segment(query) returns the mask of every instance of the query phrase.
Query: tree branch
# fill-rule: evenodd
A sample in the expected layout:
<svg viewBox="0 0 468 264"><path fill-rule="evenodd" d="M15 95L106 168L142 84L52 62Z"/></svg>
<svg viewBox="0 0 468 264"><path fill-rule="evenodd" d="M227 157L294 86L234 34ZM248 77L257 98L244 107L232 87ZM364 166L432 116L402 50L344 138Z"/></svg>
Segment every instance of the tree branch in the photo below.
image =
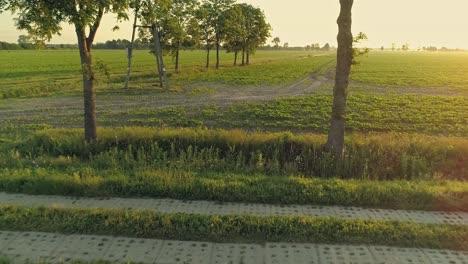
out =
<svg viewBox="0 0 468 264"><path fill-rule="evenodd" d="M94 41L96 34L101 22L104 12L104 7L100 6L98 12L96 19L94 23L90 29L90 32L88 38L86 39L87 41L88 50L90 50Z"/></svg>

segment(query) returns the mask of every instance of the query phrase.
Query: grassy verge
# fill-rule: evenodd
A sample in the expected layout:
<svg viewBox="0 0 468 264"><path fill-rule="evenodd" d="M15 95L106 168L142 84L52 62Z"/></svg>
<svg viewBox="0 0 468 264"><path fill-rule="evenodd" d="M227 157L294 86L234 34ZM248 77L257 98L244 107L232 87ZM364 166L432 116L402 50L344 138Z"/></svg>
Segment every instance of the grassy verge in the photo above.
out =
<svg viewBox="0 0 468 264"><path fill-rule="evenodd" d="M33 231L125 236L147 238L187 240L196 240L220 242L298 242L363 244L375 244L406 247L417 247L461 250L468 249L468 226L435 225L379 221L348 220L329 218L279 217L227 216L207 216L183 214L162 214L151 212L134 212L122 210L86 210L47 208L30 208L5 206L0 208L0 228L15 231Z"/></svg>
<svg viewBox="0 0 468 264"><path fill-rule="evenodd" d="M68 174L41 169L32 170L28 169L17 170L5 169L0 172L0 191L19 193L100 197L105 196L136 197L151 197L193 200L209 200L229 202L247 202L277 204L303 204L356 206L382 208L428 210L468 211L468 183L464 182L438 181L385 181L325 179L258 175L241 175L222 173L196 173L168 170L160 170L136 171L129 175L124 172L110 171L97 177L95 170L85 170L80 173Z"/></svg>
<svg viewBox="0 0 468 264"><path fill-rule="evenodd" d="M10 168L29 166L36 167L40 164L55 163L49 157L76 158L71 160L85 161L93 167L104 169L118 168L124 170L133 170L137 168L168 168L175 167L188 170L246 173L261 173L271 175L299 175L328 178L337 177L342 178L392 180L433 179L437 178L463 180L468 179L468 140L455 137L436 137L402 134L384 134L376 135L354 134L347 137L345 158L339 160L323 150L326 139L324 135L256 132L251 133L237 130L178 129L160 128L127 127L125 128L103 128L98 131L99 137L94 144L84 144L82 130L70 129L49 129L38 133L31 139L10 147L18 151L3 152L3 167Z"/></svg>

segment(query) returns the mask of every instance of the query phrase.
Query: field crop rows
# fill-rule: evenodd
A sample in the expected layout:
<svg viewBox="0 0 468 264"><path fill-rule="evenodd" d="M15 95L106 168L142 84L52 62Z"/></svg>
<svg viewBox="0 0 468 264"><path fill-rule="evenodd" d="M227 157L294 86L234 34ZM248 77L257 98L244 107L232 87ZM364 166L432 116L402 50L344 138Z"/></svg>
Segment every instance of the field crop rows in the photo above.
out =
<svg viewBox="0 0 468 264"><path fill-rule="evenodd" d="M152 95L146 97L142 95L117 99L121 102L113 107L112 103L113 97L102 97L98 104L98 123L104 126L121 126L125 125L144 126L199 127L275 131L287 130L291 131L325 133L328 127L329 114L331 110L331 95L312 95L263 101L216 103L216 90L213 94L203 94L203 101L197 96L178 94L174 95L175 100L165 96L160 97ZM468 111L468 101L466 97L452 96L352 94L349 99L347 132L396 132L417 133L429 135L458 136L468 136L468 120L465 115ZM10 103L4 115L0 117L3 121L2 127L23 124L47 124L57 127L80 127L82 122L81 107L71 105L66 101L56 107L43 104L39 100L30 108L23 110L21 105L16 108ZM212 97L214 103L208 103ZM138 103L133 102L138 97Z"/></svg>
<svg viewBox="0 0 468 264"><path fill-rule="evenodd" d="M468 83L467 79L468 73L468 52L435 53L413 52L372 52L370 55L361 59L361 64L356 67L353 72L353 80L360 82L381 86L394 87L415 87L423 89L428 87L457 88L461 90L467 91L468 87Z"/></svg>

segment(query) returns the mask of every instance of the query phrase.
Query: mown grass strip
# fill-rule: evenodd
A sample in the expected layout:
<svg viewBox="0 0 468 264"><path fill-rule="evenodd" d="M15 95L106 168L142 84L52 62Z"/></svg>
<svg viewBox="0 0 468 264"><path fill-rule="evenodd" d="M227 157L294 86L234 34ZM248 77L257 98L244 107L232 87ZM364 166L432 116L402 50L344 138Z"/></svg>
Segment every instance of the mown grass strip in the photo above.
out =
<svg viewBox="0 0 468 264"><path fill-rule="evenodd" d="M210 216L183 214L163 214L146 211L138 212L123 210L85 210L54 208L43 208L0 206L0 228L4 230L71 233L124 236L132 237L186 240L197 240L215 242L294 242L364 244L370 244L407 247L417 247L460 250L468 250L468 226L461 226L436 225L380 221L349 220L328 218L288 217L221 216Z"/></svg>
<svg viewBox="0 0 468 264"><path fill-rule="evenodd" d="M468 183L464 182L436 181L386 181L325 179L292 177L276 177L261 175L213 174L198 174L184 171L156 170L138 171L131 175L127 175L123 172L113 172L100 176L87 176L73 175L41 169L35 170L26 169L22 170L6 170L0 171L0 191L18 193L53 195L66 195L96 197L108 196L170 198L185 200L209 200L229 202L245 202L275 204L302 204L356 206L376 208L459 211L468 211Z"/></svg>

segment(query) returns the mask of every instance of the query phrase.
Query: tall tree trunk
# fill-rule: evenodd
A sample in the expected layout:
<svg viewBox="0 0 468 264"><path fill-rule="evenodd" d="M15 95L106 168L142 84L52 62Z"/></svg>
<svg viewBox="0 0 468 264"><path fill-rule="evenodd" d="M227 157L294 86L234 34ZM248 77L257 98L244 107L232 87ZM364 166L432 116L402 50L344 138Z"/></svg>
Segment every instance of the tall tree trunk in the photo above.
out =
<svg viewBox="0 0 468 264"><path fill-rule="evenodd" d="M216 40L216 69L219 69L220 60L219 56L220 42L219 37L217 37Z"/></svg>
<svg viewBox="0 0 468 264"><path fill-rule="evenodd" d="M178 44L175 57L175 72L177 72L178 74L179 70L179 55L180 47L180 43L178 43Z"/></svg>
<svg viewBox="0 0 468 264"><path fill-rule="evenodd" d="M353 0L340 0L341 9L339 17L337 21L339 29L339 32L337 37L338 43L336 72L334 89L332 115L330 122L330 127L326 149L336 154L340 159L343 155L344 147L344 141L346 121L347 89L349 82L349 78L353 56L353 47L352 22L352 12Z"/></svg>
<svg viewBox="0 0 468 264"><path fill-rule="evenodd" d="M236 66L237 65L238 51L237 49L235 52L234 61L233 67L234 66Z"/></svg>
<svg viewBox="0 0 468 264"><path fill-rule="evenodd" d="M248 50L246 53L246 65L249 65L250 63L250 53Z"/></svg>
<svg viewBox="0 0 468 264"><path fill-rule="evenodd" d="M242 51L242 64L240 65L244 66L245 64L245 48L243 48Z"/></svg>
<svg viewBox="0 0 468 264"><path fill-rule="evenodd" d="M82 28L76 28L76 32L78 39L78 43L80 54L80 60L82 67L83 83L84 105L84 120L85 138L86 142L91 142L97 140L97 131L96 112L96 99L94 87L94 82L95 78L92 66L91 46L88 46L85 30Z"/></svg>
<svg viewBox="0 0 468 264"><path fill-rule="evenodd" d="M160 41L158 28L157 27L156 22L153 22L152 27L153 38L155 47L155 52L157 60L159 76L160 87L162 87L169 88L168 83L167 76L163 59L163 53Z"/></svg>

